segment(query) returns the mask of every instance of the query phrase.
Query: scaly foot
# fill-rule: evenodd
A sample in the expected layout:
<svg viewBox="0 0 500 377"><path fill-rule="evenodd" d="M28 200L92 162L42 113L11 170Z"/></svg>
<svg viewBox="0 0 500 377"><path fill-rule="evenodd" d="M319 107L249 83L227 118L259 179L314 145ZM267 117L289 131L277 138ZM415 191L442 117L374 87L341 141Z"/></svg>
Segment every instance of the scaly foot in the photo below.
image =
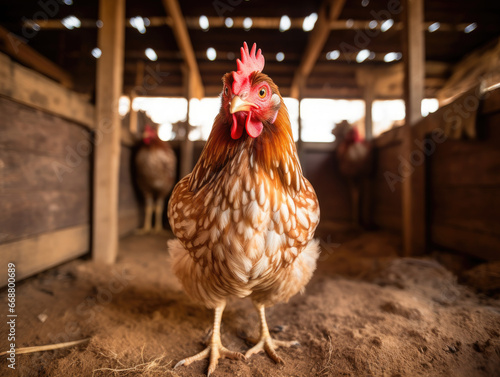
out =
<svg viewBox="0 0 500 377"><path fill-rule="evenodd" d="M209 359L209 365L207 375L207 377L211 375L215 370L218 364L218 360L221 358L226 358L244 360L246 359L244 355L238 352L231 351L226 348L219 342L211 342L211 344L201 352L193 356L184 359L178 362L174 367L174 369L183 365L187 366L193 362L207 358Z"/></svg>
<svg viewBox="0 0 500 377"><path fill-rule="evenodd" d="M250 349L246 352L245 357L247 358L262 351L265 351L271 359L278 363L284 364L283 360L279 357L275 351L277 347L283 347L300 346L300 343L297 341L287 341L275 340L268 336L263 336L258 341L254 339L248 338L247 339L248 342L255 344L255 346Z"/></svg>

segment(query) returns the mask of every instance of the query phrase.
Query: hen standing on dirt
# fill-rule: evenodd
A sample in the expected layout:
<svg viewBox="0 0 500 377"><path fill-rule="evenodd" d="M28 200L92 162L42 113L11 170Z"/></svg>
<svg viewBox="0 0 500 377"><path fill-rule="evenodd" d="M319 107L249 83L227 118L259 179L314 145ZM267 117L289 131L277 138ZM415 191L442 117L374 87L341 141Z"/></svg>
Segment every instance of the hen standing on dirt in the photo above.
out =
<svg viewBox="0 0 500 377"><path fill-rule="evenodd" d="M238 70L224 75L220 111L215 120L210 136L199 160L192 173L182 179L175 188L168 209L169 221L177 240L169 241L173 269L189 296L215 310L212 338L208 347L198 354L180 361L177 366L188 364L209 357L208 376L214 371L220 358L243 359L264 350L276 362L283 362L274 349L279 346L290 346L298 342L272 340L265 318L265 307L285 301L303 289L315 269L319 251L318 242L312 238L319 221L319 205L313 188L303 176L292 135L288 114L278 88L270 78L261 72L264 66L264 58L254 45L250 53L246 42L241 50L242 59L237 61ZM221 318L228 296L250 297L259 313L260 321L260 340L244 355L228 350L221 344L220 331Z"/></svg>
<svg viewBox="0 0 500 377"><path fill-rule="evenodd" d="M335 127L332 132L336 138L336 153L339 169L341 173L348 181L351 196L352 216L355 224L359 226L361 216L360 209L361 193L365 178L369 176L373 168L373 144L361 137L357 128L352 126L348 122L344 120Z"/></svg>
<svg viewBox="0 0 500 377"><path fill-rule="evenodd" d="M160 140L156 130L150 126L146 125L140 146L135 157L137 183L144 196L146 205L144 225L143 228L138 230L138 233L149 233L152 229L152 223L153 205L155 208L155 226L154 231L158 233L162 231L163 227L162 223L164 203L166 197L170 192L175 182L177 161L175 154L167 142Z"/></svg>

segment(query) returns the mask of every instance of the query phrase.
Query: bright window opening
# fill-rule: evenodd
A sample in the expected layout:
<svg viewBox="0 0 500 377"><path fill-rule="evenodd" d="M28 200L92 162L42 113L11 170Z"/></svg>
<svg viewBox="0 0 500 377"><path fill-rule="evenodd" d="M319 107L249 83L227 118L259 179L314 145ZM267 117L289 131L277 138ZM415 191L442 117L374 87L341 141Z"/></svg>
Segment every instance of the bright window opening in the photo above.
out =
<svg viewBox="0 0 500 377"><path fill-rule="evenodd" d="M172 125L178 122L185 121L187 113L187 100L184 98L162 98L138 97L134 99L132 106L135 111L141 110L145 112L151 118L153 122L160 124L160 132L163 140L171 140L177 137L175 129Z"/></svg>
<svg viewBox="0 0 500 377"><path fill-rule="evenodd" d="M189 140L207 140L212 128L215 118L219 112L220 108L220 97L214 97L212 98L204 98L200 100L196 99L191 99L190 104L190 109L189 118L191 126L193 127L189 135Z"/></svg>
<svg viewBox="0 0 500 377"><path fill-rule="evenodd" d="M375 137L396 126L400 126L404 124L405 112L405 105L403 100L386 100L382 101L374 101L372 107L372 120L373 124L372 128L373 136Z"/></svg>
<svg viewBox="0 0 500 377"><path fill-rule="evenodd" d="M302 131L302 140L306 142L333 142L335 138L332 131L336 124L344 120L359 128L360 132L364 135L365 105L363 100L306 99L301 101ZM132 106L136 110L144 110L152 120L160 125L161 138L165 140L180 138L179 128L171 125L185 121L187 117L187 100L183 98L161 98L139 97L134 99ZM189 140L208 140L215 118L220 110L220 97L208 97L200 100L196 99L191 100L189 117L192 128L189 135ZM372 113L374 137L394 127L404 125L405 109L404 100L373 101ZM283 98L289 114L294 140L298 141L298 122L299 104L298 100L291 98ZM438 109L439 105L437 99L423 99L422 104L422 115L426 116ZM120 104L120 114L125 114L129 108L128 97L122 97Z"/></svg>
<svg viewBox="0 0 500 377"><path fill-rule="evenodd" d="M343 100L321 99L303 99L301 103L302 135L302 140L306 142L332 142L336 139L332 133L334 126L343 120L347 120L351 124L359 123L364 118L365 108L364 102L360 100Z"/></svg>
<svg viewBox="0 0 500 377"><path fill-rule="evenodd" d="M392 128L403 125L405 121L405 105L403 100L386 100L384 101L374 101L372 109L373 127L373 136L375 137ZM421 106L421 113L424 118L429 114L435 112L439 107L439 103L437 99L423 99Z"/></svg>

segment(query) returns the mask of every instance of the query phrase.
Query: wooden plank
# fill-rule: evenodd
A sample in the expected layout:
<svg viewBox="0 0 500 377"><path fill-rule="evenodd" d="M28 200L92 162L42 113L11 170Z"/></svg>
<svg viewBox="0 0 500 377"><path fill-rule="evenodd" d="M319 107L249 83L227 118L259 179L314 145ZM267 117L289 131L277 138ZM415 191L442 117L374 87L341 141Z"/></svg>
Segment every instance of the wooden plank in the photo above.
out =
<svg viewBox="0 0 500 377"><path fill-rule="evenodd" d="M425 57L425 49L424 34L422 26L424 21L424 0L405 0L403 13L404 25L403 53L405 72L404 86L406 115L406 123L404 127L403 146L403 156L407 161L411 161L411 154L414 148L412 143L414 139L412 126L421 119L421 102L424 97ZM402 208L403 214L403 236L404 254L408 256L423 253L426 247L425 198L425 164L423 163L417 166L413 166L414 171L405 175L403 182Z"/></svg>
<svg viewBox="0 0 500 377"><path fill-rule="evenodd" d="M448 225L481 233L487 233L494 234L500 237L500 218L498 215L500 212L500 185L495 187L433 187L431 195L430 205L432 209L432 214L430 222L431 227L442 225Z"/></svg>
<svg viewBox="0 0 500 377"><path fill-rule="evenodd" d="M432 155L429 167L429 178L433 187L445 186L449 187L464 186L477 187L500 186L500 150L497 146L478 141L461 141L449 140L437 147L435 153Z"/></svg>
<svg viewBox="0 0 500 377"><path fill-rule="evenodd" d="M374 205L374 211L371 215L371 220L374 225L379 228L386 230L401 232L402 228L401 216L401 212L396 210L392 207L385 207Z"/></svg>
<svg viewBox="0 0 500 377"><path fill-rule="evenodd" d="M485 96L488 97L484 100L483 105L481 112L484 114L488 114L498 112L500 111L500 88L496 89L486 93Z"/></svg>
<svg viewBox="0 0 500 377"><path fill-rule="evenodd" d="M13 61L4 54L0 53L0 96L7 97L24 104L62 117L93 129L95 122L95 111L93 105L90 104L85 97L65 88L61 85L46 77Z"/></svg>
<svg viewBox="0 0 500 377"><path fill-rule="evenodd" d="M3 167L1 173L1 187L0 196L10 191L15 192L56 191L89 191L90 185L90 159L81 157L81 160L76 160L75 165L67 165L65 159L41 155L30 152L22 148L4 149L0 144L0 159L3 163Z"/></svg>
<svg viewBox="0 0 500 377"><path fill-rule="evenodd" d="M90 153L92 139L89 130L52 114L38 110L20 103L10 98L0 97L0 147L6 150L19 150L25 153L58 158L63 161L67 157L77 162L77 156L73 156L73 152L84 157Z"/></svg>
<svg viewBox="0 0 500 377"><path fill-rule="evenodd" d="M73 81L69 73L41 54L36 51L13 33L0 26L0 49L6 52L20 62L49 77L59 82L67 88L71 88L73 85Z"/></svg>
<svg viewBox="0 0 500 377"><path fill-rule="evenodd" d="M455 227L450 225L434 225L431 230L431 238L435 247L442 247L454 250L488 260L500 260L500 237L497 235L483 233L479 233L473 230Z"/></svg>
<svg viewBox="0 0 500 377"><path fill-rule="evenodd" d="M325 0L319 12L317 21L313 29L310 33L307 45L304 52L299 66L295 72L291 88L291 97L299 99L300 91L305 85L306 81L318 59L319 56L327 40L330 33L330 23L339 18L346 0Z"/></svg>
<svg viewBox="0 0 500 377"><path fill-rule="evenodd" d="M383 147L377 147L374 155L376 159L375 168L375 172L371 181L372 198L373 202L371 205L372 211L370 215L371 221L376 226L386 229L401 231L402 227L402 184L397 181L393 181L391 177L386 176L387 174L400 175L398 170L400 162L398 157L401 156L401 143L397 141L390 143L385 143ZM396 133L391 131L392 135Z"/></svg>
<svg viewBox="0 0 500 377"><path fill-rule="evenodd" d="M100 143L96 145L94 178L93 229L92 249L94 261L102 263L114 263L118 250L118 207L121 121L118 111L118 105L122 90L124 52L125 0L100 0L99 11L99 19L103 21L103 25L98 34L98 45L102 52L102 57L98 60L97 69L96 98L97 130L102 136Z"/></svg>
<svg viewBox="0 0 500 377"><path fill-rule="evenodd" d="M377 148L383 148L394 145L401 145L403 132L403 127L395 127L385 132L380 135L375 139L374 138L374 143Z"/></svg>
<svg viewBox="0 0 500 377"><path fill-rule="evenodd" d="M164 6L166 11L172 18L172 26L174 34L185 61L189 69L190 79L190 98L196 98L200 99L204 97L204 88L194 50L190 39L185 20L179 5L178 0L162 0Z"/></svg>
<svg viewBox="0 0 500 377"><path fill-rule="evenodd" d="M6 98L0 98L0 214L0 243L13 241L17 239L68 227L89 223L90 211L91 151L90 134L87 129L53 115L36 110Z"/></svg>
<svg viewBox="0 0 500 377"><path fill-rule="evenodd" d="M85 224L39 235L18 241L0 245L0 256L1 264L5 267L10 261L16 265L16 281L20 280L85 254L89 251L90 229L89 225ZM5 286L7 281L7 269L4 268L0 270L0 286Z"/></svg>
<svg viewBox="0 0 500 377"><path fill-rule="evenodd" d="M0 243L9 242L24 237L26 237L66 227L84 224L88 224L90 220L90 195L88 191L75 191L71 192L63 191L36 191L4 190L0 196L0 212L2 215L0 218Z"/></svg>

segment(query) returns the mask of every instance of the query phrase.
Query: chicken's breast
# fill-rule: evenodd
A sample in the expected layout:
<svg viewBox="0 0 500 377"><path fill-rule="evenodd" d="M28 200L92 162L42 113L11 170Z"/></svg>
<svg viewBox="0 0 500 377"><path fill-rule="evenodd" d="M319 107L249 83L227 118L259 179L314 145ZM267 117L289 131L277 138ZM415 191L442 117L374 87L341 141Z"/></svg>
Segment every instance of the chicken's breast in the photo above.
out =
<svg viewBox="0 0 500 377"><path fill-rule="evenodd" d="M296 174L298 190L289 190L279 185L273 174L269 174L256 164L251 151L242 146L232 161L196 192L190 190L189 182L193 177L187 176L175 187L169 206L169 219L171 227L178 240L170 241L169 248L171 253L174 271L190 296L205 303L209 307L214 307L229 295L241 297L251 296L255 301L268 305L287 300L302 289L310 279L315 268L319 250L318 242L312 239L319 220L319 207L314 189L295 166L288 166L288 174Z"/></svg>

